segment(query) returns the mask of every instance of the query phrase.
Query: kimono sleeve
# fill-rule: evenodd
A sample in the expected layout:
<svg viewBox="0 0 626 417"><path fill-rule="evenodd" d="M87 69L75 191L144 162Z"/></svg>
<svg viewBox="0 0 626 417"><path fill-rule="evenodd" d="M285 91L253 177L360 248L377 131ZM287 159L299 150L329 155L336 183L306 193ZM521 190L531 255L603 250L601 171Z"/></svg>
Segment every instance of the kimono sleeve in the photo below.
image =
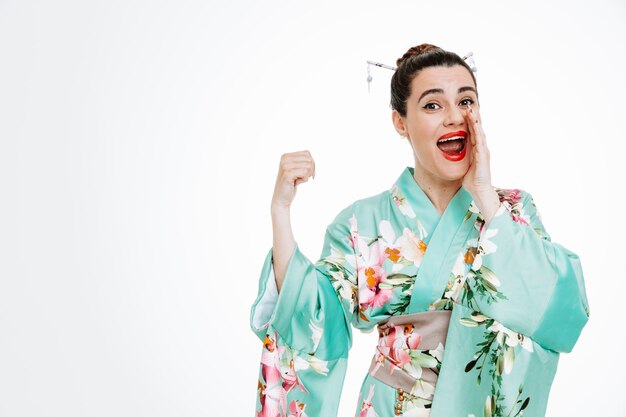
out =
<svg viewBox="0 0 626 417"><path fill-rule="evenodd" d="M482 295L481 310L512 330L529 337L544 348L559 352L570 352L588 320L589 312L581 263L578 255L561 245L552 241L543 224L533 198L529 193L519 190L507 190L513 192L503 199L491 222L479 232L477 258L472 266L477 278L476 282Z"/></svg>
<svg viewBox="0 0 626 417"><path fill-rule="evenodd" d="M311 262L300 250L297 244L289 261L281 290L277 291L272 261L272 248L267 254L261 272L258 295L252 307L250 319L252 329L263 342L257 409L259 416L282 416L292 409L305 410L308 415L335 415L338 406L346 369L348 352L352 344L351 318L354 313L352 299L342 301L342 284L356 292L356 279L353 268L345 260L345 255L354 253L350 243L349 208L343 210L326 229L322 254L316 263Z"/></svg>

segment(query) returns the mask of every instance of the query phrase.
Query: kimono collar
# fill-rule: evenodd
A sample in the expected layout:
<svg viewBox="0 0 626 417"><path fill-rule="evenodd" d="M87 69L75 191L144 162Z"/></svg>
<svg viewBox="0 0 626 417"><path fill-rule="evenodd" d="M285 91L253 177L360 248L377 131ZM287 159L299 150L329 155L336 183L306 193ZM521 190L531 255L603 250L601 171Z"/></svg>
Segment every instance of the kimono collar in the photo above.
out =
<svg viewBox="0 0 626 417"><path fill-rule="evenodd" d="M412 210L407 207L403 212L412 212L420 214L420 218L423 222L436 224L441 217L437 210L428 197L415 180L413 167L407 166L397 180L392 188L392 194L396 200L396 205L408 204ZM453 215L450 217L464 216L469 208L472 198L469 192L461 186L449 203L443 215L451 211L446 217Z"/></svg>

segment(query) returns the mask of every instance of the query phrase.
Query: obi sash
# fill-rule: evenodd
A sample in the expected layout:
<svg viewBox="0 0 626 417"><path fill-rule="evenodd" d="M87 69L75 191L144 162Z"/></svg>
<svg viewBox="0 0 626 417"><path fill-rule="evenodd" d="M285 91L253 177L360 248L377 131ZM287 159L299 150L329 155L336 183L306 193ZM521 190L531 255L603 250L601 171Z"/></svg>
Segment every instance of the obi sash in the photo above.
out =
<svg viewBox="0 0 626 417"><path fill-rule="evenodd" d="M405 315L394 316L378 325L379 339L376 353L373 358L368 372L371 376L401 392L409 393L427 400L432 400L442 358L451 314L451 310L433 310ZM427 366L417 366L422 363Z"/></svg>

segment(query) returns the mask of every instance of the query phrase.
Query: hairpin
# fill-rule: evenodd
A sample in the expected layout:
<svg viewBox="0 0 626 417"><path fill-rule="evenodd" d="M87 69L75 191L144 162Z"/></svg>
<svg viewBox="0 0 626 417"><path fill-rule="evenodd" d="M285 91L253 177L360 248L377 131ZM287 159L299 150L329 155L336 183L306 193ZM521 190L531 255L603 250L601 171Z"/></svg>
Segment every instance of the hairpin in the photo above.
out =
<svg viewBox="0 0 626 417"><path fill-rule="evenodd" d="M469 51L463 58L468 65L474 74L475 73L477 72L477 68L473 57L473 52Z"/></svg>
<svg viewBox="0 0 626 417"><path fill-rule="evenodd" d="M373 79L370 73L370 65L372 65L394 71L398 68L391 66L385 64L369 60L367 60L367 72L368 94L370 90L370 84ZM468 65L473 73L477 73L477 68L473 56L473 52L470 52L463 57L463 59Z"/></svg>

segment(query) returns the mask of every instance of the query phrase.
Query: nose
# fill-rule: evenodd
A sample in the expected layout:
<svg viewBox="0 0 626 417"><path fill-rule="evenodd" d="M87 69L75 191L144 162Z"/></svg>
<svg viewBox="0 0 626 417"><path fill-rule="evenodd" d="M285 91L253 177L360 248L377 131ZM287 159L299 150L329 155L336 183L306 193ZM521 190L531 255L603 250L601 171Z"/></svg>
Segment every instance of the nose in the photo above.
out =
<svg viewBox="0 0 626 417"><path fill-rule="evenodd" d="M445 113L444 122L445 126L457 125L461 125L465 123L465 119L463 113L463 109L459 106L448 106Z"/></svg>

